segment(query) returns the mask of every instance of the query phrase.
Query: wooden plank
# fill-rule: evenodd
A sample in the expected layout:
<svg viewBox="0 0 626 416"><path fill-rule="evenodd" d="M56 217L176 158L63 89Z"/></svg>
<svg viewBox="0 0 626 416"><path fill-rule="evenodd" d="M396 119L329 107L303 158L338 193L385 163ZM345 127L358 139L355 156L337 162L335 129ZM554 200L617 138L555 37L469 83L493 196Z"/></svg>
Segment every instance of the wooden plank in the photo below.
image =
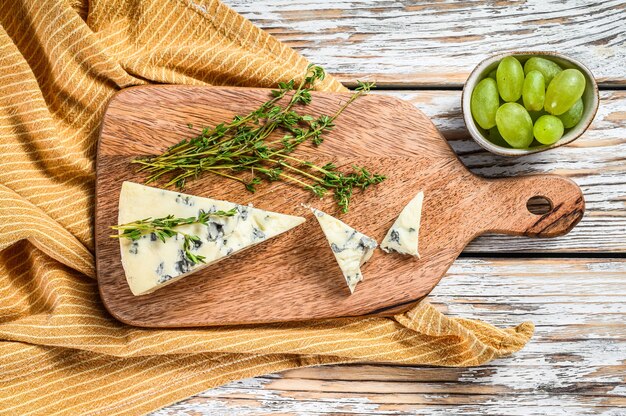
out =
<svg viewBox="0 0 626 416"><path fill-rule="evenodd" d="M218 399L208 401L202 398L195 398L191 400L154 413L159 416L200 415L245 416L250 415L402 415L517 415L530 416L561 415L565 416L585 414L621 416L618 407L623 407L624 401L620 398L580 397L581 405L570 405L569 396L563 395L548 397L544 394L538 394L532 398L508 397L495 403L489 403L490 395L464 396L434 393L414 394L407 400L406 395L385 393L378 395L356 393L348 399L341 399L346 395L329 393L319 394L311 394L307 400L301 399L297 396L267 389L262 396L254 397L254 390L248 394L242 392L241 397L234 397L223 400ZM390 383L390 387L396 387Z"/></svg>
<svg viewBox="0 0 626 416"><path fill-rule="evenodd" d="M374 73L379 83L384 85L425 86L436 85L461 86L474 66L483 59L498 52L526 50L553 50L569 55L588 65L601 84L608 85L626 85L626 73L622 70L626 64L626 4L623 0L566 2L555 0L525 2L513 1L484 2L471 0L459 1L454 0L418 2L356 0L346 1L325 0L313 2L306 0L225 0L226 4L314 62L322 65L343 82L352 84L357 79L370 78Z"/></svg>
<svg viewBox="0 0 626 416"><path fill-rule="evenodd" d="M582 220L568 235L552 239L539 239L494 235L479 237L464 250L468 253L485 252L530 253L553 252L584 253L607 252L626 252L626 157L626 91L602 91L600 108L590 129L579 139L569 145L532 155L516 158L498 156L485 151L470 138L465 128L460 109L460 92L452 91L379 91L380 94L387 94L410 101L429 116L470 170L477 174L489 177L498 177L548 173L556 173L570 177L582 188L586 201L586 213Z"/></svg>
<svg viewBox="0 0 626 416"><path fill-rule="evenodd" d="M441 368L370 365L333 366L298 369L236 382L208 391L155 413L159 416L204 414L245 415L357 414L378 415L432 414L437 415L478 414L543 415L597 414L614 416L626 413L626 323L624 319L626 312L626 259L463 259L458 260L432 293L431 302L447 310L447 314L479 319L502 326L516 325L525 320L536 322L535 336L524 349L510 357L497 360L485 366L469 368Z"/></svg>

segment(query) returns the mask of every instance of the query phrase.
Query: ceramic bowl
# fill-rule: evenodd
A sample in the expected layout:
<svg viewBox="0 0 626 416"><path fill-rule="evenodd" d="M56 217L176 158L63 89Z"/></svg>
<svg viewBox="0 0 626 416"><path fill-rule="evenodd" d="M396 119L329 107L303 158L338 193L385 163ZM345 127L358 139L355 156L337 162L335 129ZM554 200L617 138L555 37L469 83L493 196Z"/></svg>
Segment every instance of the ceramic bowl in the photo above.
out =
<svg viewBox="0 0 626 416"><path fill-rule="evenodd" d="M530 51L526 52L507 52L491 56L479 63L471 73L465 83L462 95L462 109L464 121L469 132L474 140L481 146L491 152L505 156L519 156L543 151L570 143L582 135L590 125L597 111L599 103L599 96L597 84L591 72L580 62L555 52ZM561 139L550 145L540 145L535 140L529 149L516 149L495 144L488 140L486 131L476 124L472 116L470 108L471 94L478 82L487 77L492 70L496 69L500 61L507 56L514 56L524 65L525 61L531 57L536 56L552 60L558 64L564 69L573 68L580 70L586 78L586 86L582 97L584 109L580 122L575 126L566 130Z"/></svg>

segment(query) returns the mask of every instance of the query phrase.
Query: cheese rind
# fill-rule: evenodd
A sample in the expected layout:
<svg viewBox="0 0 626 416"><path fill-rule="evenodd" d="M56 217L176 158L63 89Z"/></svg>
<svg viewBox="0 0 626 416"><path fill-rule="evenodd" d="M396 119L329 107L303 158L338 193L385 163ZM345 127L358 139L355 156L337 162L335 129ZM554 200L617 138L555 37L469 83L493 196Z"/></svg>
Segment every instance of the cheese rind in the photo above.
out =
<svg viewBox="0 0 626 416"><path fill-rule="evenodd" d="M314 208L310 208L315 215L327 239L333 253L346 281L351 293L354 293L356 286L363 278L360 268L363 264L369 260L378 244L375 240L361 233L339 220L321 211Z"/></svg>
<svg viewBox="0 0 626 416"><path fill-rule="evenodd" d="M421 214L424 196L424 192L419 192L403 209L394 223L387 233L381 244L381 249L387 253L395 252L415 256L419 259L418 247L419 233L421 218Z"/></svg>
<svg viewBox="0 0 626 416"><path fill-rule="evenodd" d="M161 218L171 214L177 217L195 217L201 212L228 211L235 208L238 212L232 217L212 216L207 225L193 224L180 226L175 229L184 233L198 236L201 240L194 243L191 250L194 254L204 256L205 263L192 264L186 257L183 248L184 237L176 235L163 242L153 234L144 236L134 241L124 238L120 238L121 259L129 286L133 294L137 296L150 293L190 274L289 230L303 223L305 218L276 213L224 201L187 195L182 193L150 187L130 182L124 182L120 193L118 224L124 224L147 218Z"/></svg>

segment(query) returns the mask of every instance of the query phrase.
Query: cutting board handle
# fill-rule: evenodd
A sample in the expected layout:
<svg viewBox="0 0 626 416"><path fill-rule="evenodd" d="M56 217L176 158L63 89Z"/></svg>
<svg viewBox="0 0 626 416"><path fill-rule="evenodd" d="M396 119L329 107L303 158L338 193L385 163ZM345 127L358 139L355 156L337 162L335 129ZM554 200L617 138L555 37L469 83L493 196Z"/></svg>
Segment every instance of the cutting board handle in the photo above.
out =
<svg viewBox="0 0 626 416"><path fill-rule="evenodd" d="M490 181L490 201L494 204L500 204L492 211L501 214L494 216L498 219L487 226L489 232L493 232L534 237L557 237L568 233L583 217L585 206L584 196L578 185L571 180L557 175L531 175L531 176L501 179ZM546 214L535 214L529 211L527 204L532 197L544 197L550 204L551 208Z"/></svg>

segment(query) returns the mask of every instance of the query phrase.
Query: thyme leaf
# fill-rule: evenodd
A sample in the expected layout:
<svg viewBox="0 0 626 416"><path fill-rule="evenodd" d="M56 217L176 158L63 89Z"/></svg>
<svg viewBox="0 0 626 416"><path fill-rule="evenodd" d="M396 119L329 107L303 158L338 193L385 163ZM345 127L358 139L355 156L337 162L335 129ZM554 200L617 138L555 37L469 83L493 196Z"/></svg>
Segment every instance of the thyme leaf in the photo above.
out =
<svg viewBox="0 0 626 416"><path fill-rule="evenodd" d="M321 166L302 160L291 155L302 143L309 142L314 146L322 146L326 134L334 129L336 120L351 103L374 88L374 83L357 81L357 86L350 98L331 115L319 115L301 114L296 108L309 106L313 98L311 92L318 81L324 80L325 72L320 66L310 65L300 81L278 82L277 89L271 90L271 99L247 114L237 115L229 122L221 123L213 127L205 127L197 137L186 139L168 148L160 155L137 158L131 162L140 165L139 170L147 173L146 183L164 180L166 186L184 187L187 181L201 177L205 173L213 173L242 183L248 191L254 192L262 182L286 181L298 185L321 198L331 191L342 212L347 212L355 188L365 189L384 180L386 176L371 173L363 167L354 166L352 172L340 172L333 163L326 163ZM279 138L272 138L273 133L282 132Z"/></svg>
<svg viewBox="0 0 626 416"><path fill-rule="evenodd" d="M147 218L124 224L109 227L122 232L111 236L113 238L126 238L135 241L146 235L153 235L165 244L167 239L180 234L184 239L183 248L186 258L193 264L204 263L205 257L200 255L194 254L191 250L195 242L200 241L200 237L182 232L176 228L183 225L196 224L208 225L210 217L229 217L234 216L237 212L237 208L226 211L221 210L213 212L200 211L196 217L192 217L182 218L171 215L159 218Z"/></svg>

